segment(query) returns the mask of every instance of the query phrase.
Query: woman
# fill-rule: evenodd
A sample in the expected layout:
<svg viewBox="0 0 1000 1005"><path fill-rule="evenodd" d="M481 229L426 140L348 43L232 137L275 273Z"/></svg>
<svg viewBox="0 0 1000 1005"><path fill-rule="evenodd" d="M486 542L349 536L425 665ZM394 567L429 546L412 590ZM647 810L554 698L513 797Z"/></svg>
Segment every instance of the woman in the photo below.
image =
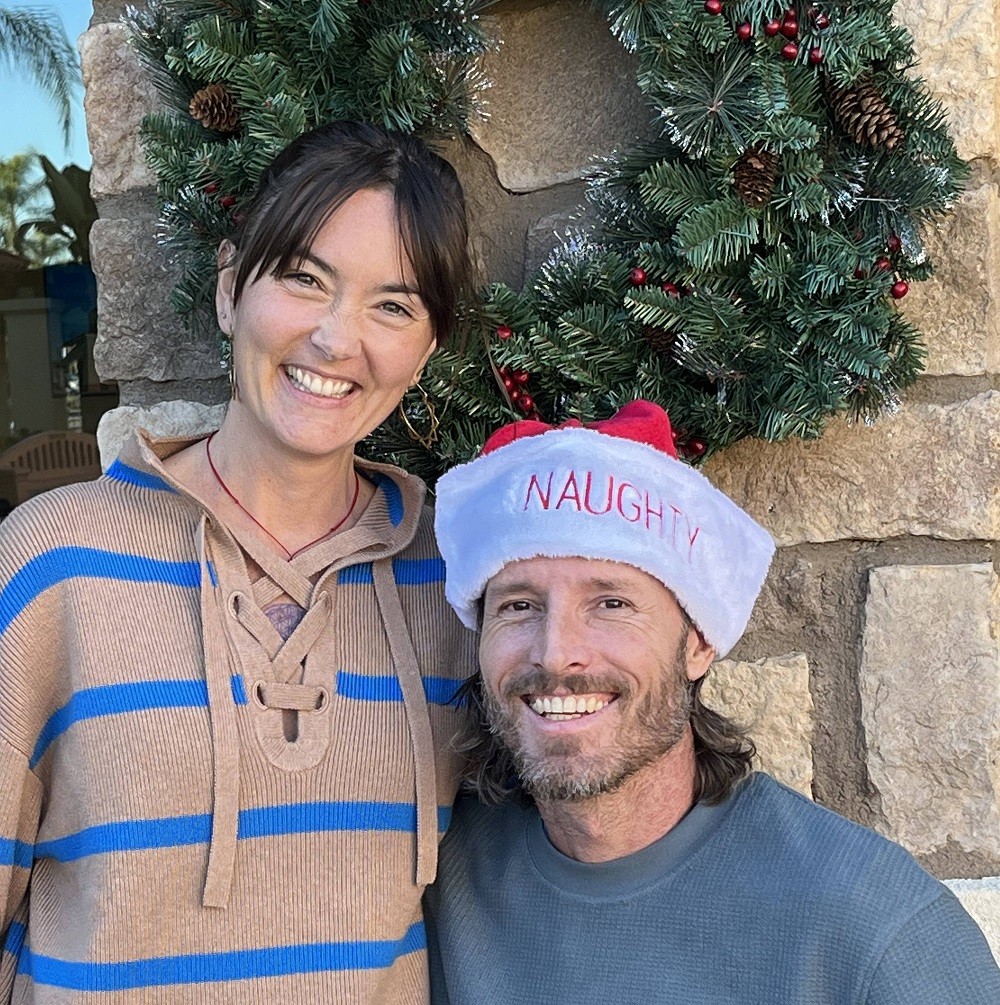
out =
<svg viewBox="0 0 1000 1005"><path fill-rule="evenodd" d="M48 493L19 509L0 527L0 798L0 842L5 938L0 997L14 1001L215 1002L420 1002L428 996L420 892L435 874L438 834L446 826L457 778L450 742L459 717L448 700L472 664L472 640L448 611L422 484L398 469L355 459L353 447L397 406L435 346L448 336L469 271L463 197L453 170L417 140L369 126L336 123L299 138L270 167L234 239L220 249L217 306L220 328L232 341L233 399L219 431L197 442L135 440L101 480Z"/></svg>

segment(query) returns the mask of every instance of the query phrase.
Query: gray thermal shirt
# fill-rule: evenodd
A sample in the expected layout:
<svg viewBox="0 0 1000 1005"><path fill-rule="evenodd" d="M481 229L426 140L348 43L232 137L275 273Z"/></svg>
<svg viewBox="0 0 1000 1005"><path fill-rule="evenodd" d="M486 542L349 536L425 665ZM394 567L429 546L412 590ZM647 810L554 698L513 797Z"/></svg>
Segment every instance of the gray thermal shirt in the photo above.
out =
<svg viewBox="0 0 1000 1005"><path fill-rule="evenodd" d="M434 1005L586 1005L605 1002L631 1005L999 1005L1000 973L981 932L952 894L899 846L825 809L762 774L754 774L721 806L696 805L665 837L631 856L600 864L579 863L553 848L535 808L512 804L487 808L470 799L461 799L441 850L438 882L425 896Z"/></svg>

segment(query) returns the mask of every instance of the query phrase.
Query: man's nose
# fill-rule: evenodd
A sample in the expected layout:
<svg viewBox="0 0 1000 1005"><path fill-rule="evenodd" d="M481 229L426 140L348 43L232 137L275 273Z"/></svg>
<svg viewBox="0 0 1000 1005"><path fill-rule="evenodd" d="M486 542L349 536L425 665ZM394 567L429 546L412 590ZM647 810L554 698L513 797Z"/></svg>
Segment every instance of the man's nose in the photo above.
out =
<svg viewBox="0 0 1000 1005"><path fill-rule="evenodd" d="M547 611L539 623L534 640L532 660L536 666L550 672L556 672L586 667L590 661L590 651L586 626L571 612L554 608Z"/></svg>

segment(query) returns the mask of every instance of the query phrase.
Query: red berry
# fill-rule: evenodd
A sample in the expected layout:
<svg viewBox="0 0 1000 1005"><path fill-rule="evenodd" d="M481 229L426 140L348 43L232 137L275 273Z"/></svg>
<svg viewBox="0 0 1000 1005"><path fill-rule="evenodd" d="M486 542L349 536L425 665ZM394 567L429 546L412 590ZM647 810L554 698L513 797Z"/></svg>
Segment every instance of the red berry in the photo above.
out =
<svg viewBox="0 0 1000 1005"><path fill-rule="evenodd" d="M891 295L894 299L901 299L906 296L909 290L908 284L904 281L900 280L893 284L890 291Z"/></svg>
<svg viewBox="0 0 1000 1005"><path fill-rule="evenodd" d="M644 269L637 267L631 270L629 278L632 285L637 286L641 286L645 284L647 280L647 275Z"/></svg>
<svg viewBox="0 0 1000 1005"><path fill-rule="evenodd" d="M232 221L237 225L242 224L246 217L246 213L242 211L237 210L232 213L231 216Z"/></svg>
<svg viewBox="0 0 1000 1005"><path fill-rule="evenodd" d="M896 254L902 249L902 243L900 237L893 233L887 240L887 247L891 254Z"/></svg>
<svg viewBox="0 0 1000 1005"><path fill-rule="evenodd" d="M499 325L496 330L497 337L502 340L508 340L513 334L512 329L506 325Z"/></svg>
<svg viewBox="0 0 1000 1005"><path fill-rule="evenodd" d="M798 23L795 21L786 21L781 27L781 33L788 38L793 39L798 35Z"/></svg>
<svg viewBox="0 0 1000 1005"><path fill-rule="evenodd" d="M784 58L788 60L795 60L798 54L798 46L793 42L788 42L781 48L781 53Z"/></svg>
<svg viewBox="0 0 1000 1005"><path fill-rule="evenodd" d="M859 264L854 271L854 277L857 279L862 279L866 278L867 274L866 270Z"/></svg>
<svg viewBox="0 0 1000 1005"><path fill-rule="evenodd" d="M509 376L502 376L502 382L504 387L508 392L512 391L515 387L515 383L513 379Z"/></svg>
<svg viewBox="0 0 1000 1005"><path fill-rule="evenodd" d="M775 20L769 20L764 26L764 31L767 36L773 37L780 33L781 29L781 25L779 21Z"/></svg>
<svg viewBox="0 0 1000 1005"><path fill-rule="evenodd" d="M535 404L530 394L521 394L517 401L517 405L523 412L528 413L533 411L535 407Z"/></svg>
<svg viewBox="0 0 1000 1005"><path fill-rule="evenodd" d="M824 54L820 48L816 47L809 50L809 60L813 65L817 65L823 62L824 58Z"/></svg>
<svg viewBox="0 0 1000 1005"><path fill-rule="evenodd" d="M738 37L744 42L748 41L752 38L753 30L751 23L744 23L739 25L736 32Z"/></svg>
<svg viewBox="0 0 1000 1005"><path fill-rule="evenodd" d="M228 209L236 204L236 198L230 195L222 197L219 201L222 207Z"/></svg>
<svg viewBox="0 0 1000 1005"><path fill-rule="evenodd" d="M703 455L707 449L705 443L699 440L689 440L685 446L684 451L688 456L695 457L699 457Z"/></svg>
<svg viewBox="0 0 1000 1005"><path fill-rule="evenodd" d="M680 297L680 289L673 283L668 281L662 284L661 288L664 292L673 297Z"/></svg>
<svg viewBox="0 0 1000 1005"><path fill-rule="evenodd" d="M212 182L207 184L203 187L203 192L208 195L214 194L218 190L218 186L216 182Z"/></svg>
<svg viewBox="0 0 1000 1005"><path fill-rule="evenodd" d="M882 256L875 260L875 268L880 271L890 271L892 267L892 264L889 258Z"/></svg>
<svg viewBox="0 0 1000 1005"><path fill-rule="evenodd" d="M723 6L721 0L705 0L704 8L707 13L714 16L720 15L723 10Z"/></svg>
<svg viewBox="0 0 1000 1005"><path fill-rule="evenodd" d="M829 17L825 14L818 14L815 19L815 24L818 30L824 30L829 27L830 21Z"/></svg>
<svg viewBox="0 0 1000 1005"><path fill-rule="evenodd" d="M783 17L783 21L785 22L798 20L798 11L794 8L790 7L785 10Z"/></svg>
<svg viewBox="0 0 1000 1005"><path fill-rule="evenodd" d="M508 394L510 399L513 404L517 404L523 396L523 393L516 386L508 389Z"/></svg>
<svg viewBox="0 0 1000 1005"><path fill-rule="evenodd" d="M513 373L513 380L519 385L524 386L530 381L530 373L526 371L522 370Z"/></svg>

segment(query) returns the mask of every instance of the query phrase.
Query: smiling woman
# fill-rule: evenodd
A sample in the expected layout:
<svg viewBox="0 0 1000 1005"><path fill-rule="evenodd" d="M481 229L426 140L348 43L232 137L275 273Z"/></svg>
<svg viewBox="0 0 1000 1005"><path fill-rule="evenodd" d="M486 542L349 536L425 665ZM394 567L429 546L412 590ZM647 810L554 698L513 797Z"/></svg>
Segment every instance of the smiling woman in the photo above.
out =
<svg viewBox="0 0 1000 1005"><path fill-rule="evenodd" d="M416 139L364 125L337 122L298 138L271 166L235 235L218 250L218 324L231 343L233 397L221 428L206 440L157 442L141 434L101 480L39 496L0 526L0 674L6 699L0 717L0 906L3 912L0 1000L33 997L33 984L73 990L178 996L178 1000L413 1002L428 997L420 894L435 873L439 832L446 827L459 773L454 740L465 719L450 700L473 664L472 639L449 611L422 483L397 468L358 460L353 448L397 406L436 346L448 337L469 270L463 196L453 169ZM140 921L156 903L156 928Z"/></svg>

